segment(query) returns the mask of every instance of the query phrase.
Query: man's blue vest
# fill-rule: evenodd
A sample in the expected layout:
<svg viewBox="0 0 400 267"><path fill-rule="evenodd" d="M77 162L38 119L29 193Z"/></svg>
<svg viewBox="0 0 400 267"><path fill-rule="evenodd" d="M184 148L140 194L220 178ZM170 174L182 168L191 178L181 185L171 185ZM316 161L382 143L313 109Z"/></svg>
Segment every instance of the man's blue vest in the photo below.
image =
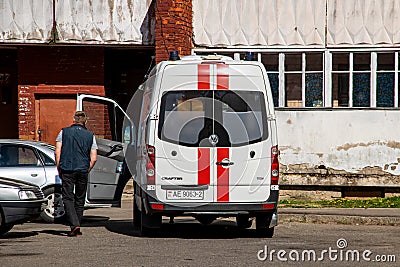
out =
<svg viewBox="0 0 400 267"><path fill-rule="evenodd" d="M93 133L88 130L83 126L79 124L74 124L69 127L63 128L62 131L62 145L60 161L60 168L65 171L88 172L90 164L90 153L93 141Z"/></svg>

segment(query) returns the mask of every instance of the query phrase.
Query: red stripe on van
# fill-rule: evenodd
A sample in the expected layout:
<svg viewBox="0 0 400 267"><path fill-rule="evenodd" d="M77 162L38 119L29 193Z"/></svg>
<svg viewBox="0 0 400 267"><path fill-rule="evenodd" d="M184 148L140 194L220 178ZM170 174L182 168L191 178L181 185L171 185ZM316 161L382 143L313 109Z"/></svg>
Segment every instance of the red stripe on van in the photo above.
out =
<svg viewBox="0 0 400 267"><path fill-rule="evenodd" d="M229 65L223 64L217 64L217 89L220 89L225 90L229 89Z"/></svg>
<svg viewBox="0 0 400 267"><path fill-rule="evenodd" d="M199 64L198 67L198 89L210 89L210 65L208 64Z"/></svg>
<svg viewBox="0 0 400 267"><path fill-rule="evenodd" d="M210 148L198 148L198 184L201 185L209 185L210 183Z"/></svg>
<svg viewBox="0 0 400 267"><path fill-rule="evenodd" d="M217 165L217 201L220 202L229 202L229 168L224 168L220 165ZM229 148L217 148L217 160L218 162L222 162L224 158L229 159Z"/></svg>

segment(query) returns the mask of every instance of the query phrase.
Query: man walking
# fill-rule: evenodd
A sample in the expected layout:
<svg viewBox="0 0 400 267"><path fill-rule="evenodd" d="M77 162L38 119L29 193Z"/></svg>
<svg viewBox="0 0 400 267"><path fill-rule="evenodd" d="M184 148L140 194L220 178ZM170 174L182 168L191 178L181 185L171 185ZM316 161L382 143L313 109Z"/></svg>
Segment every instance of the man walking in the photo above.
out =
<svg viewBox="0 0 400 267"><path fill-rule="evenodd" d="M68 222L71 228L71 232L67 235L73 237L82 234L80 228L81 222L83 215L85 199L87 189L88 175L97 160L97 144L93 133L86 129L85 125L87 121L87 115L82 111L76 111L74 117L74 123L70 126L62 129L56 139L56 146L55 155L57 164L62 182L62 196Z"/></svg>

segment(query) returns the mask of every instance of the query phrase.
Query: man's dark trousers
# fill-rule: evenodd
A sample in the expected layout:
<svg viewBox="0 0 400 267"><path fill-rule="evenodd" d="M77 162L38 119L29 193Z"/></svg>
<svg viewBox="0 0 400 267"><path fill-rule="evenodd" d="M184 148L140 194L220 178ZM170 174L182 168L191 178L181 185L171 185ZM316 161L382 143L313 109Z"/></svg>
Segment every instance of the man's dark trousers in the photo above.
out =
<svg viewBox="0 0 400 267"><path fill-rule="evenodd" d="M79 172L75 172L61 171L62 185L62 196L67 218L72 230L75 226L80 226L83 215L86 193L87 189L88 173ZM73 192L75 187L75 193Z"/></svg>

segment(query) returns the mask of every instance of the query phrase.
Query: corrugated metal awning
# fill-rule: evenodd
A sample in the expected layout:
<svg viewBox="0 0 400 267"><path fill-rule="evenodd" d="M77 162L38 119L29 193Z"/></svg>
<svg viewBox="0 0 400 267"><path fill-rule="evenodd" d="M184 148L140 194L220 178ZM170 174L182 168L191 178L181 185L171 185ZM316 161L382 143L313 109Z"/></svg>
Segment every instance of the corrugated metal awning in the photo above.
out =
<svg viewBox="0 0 400 267"><path fill-rule="evenodd" d="M56 36L56 42L61 43L130 44L140 44L145 45L154 44L154 30L155 20L154 7L151 0L100 0L92 1L70 0L58 0L54 1L54 10L52 0L20 0L16 1L8 0L0 0L0 42L25 43L46 43L54 40ZM53 14L56 22L56 35L52 34L53 26Z"/></svg>
<svg viewBox="0 0 400 267"><path fill-rule="evenodd" d="M400 45L400 0L249 0L245 1L235 0L193 0L194 22L194 41L197 46L216 47L259 46L278 47L317 47L364 46L375 47Z"/></svg>

